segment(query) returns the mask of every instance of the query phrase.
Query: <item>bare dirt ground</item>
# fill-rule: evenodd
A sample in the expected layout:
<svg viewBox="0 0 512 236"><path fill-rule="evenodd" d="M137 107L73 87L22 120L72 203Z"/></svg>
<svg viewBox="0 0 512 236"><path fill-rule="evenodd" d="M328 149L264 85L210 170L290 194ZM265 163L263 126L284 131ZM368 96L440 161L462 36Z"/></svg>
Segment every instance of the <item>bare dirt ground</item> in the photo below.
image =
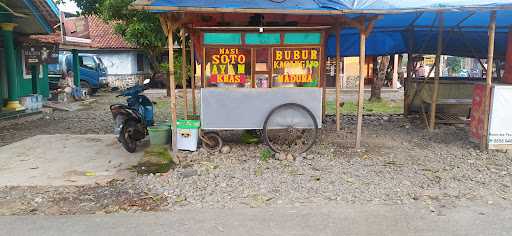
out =
<svg viewBox="0 0 512 236"><path fill-rule="evenodd" d="M64 187L0 187L0 215L40 214L45 215L105 213L123 211L139 211L170 210L180 208L224 208L286 206L345 203L364 204L398 204L421 203L434 214L443 215L443 210L474 202L508 207L512 206L512 157L510 153L493 151L481 152L468 139L467 127L441 126L434 132L429 133L417 117L405 118L401 116L376 115L364 117L363 150L358 152L353 149L355 134L355 116L345 116L343 120L344 130L336 133L332 116L326 123L320 140L310 152L291 161L260 160L260 152L266 147L261 144L240 144L238 132L223 132L222 136L231 148L229 153L209 154L203 150L194 153L181 152L181 165L167 175L148 175L113 181L103 185ZM111 133L111 119L108 108L113 96L104 96L91 109L72 113L56 112L49 117L14 128L8 127L10 136L0 135L0 142L10 142L36 134L67 133Z"/></svg>

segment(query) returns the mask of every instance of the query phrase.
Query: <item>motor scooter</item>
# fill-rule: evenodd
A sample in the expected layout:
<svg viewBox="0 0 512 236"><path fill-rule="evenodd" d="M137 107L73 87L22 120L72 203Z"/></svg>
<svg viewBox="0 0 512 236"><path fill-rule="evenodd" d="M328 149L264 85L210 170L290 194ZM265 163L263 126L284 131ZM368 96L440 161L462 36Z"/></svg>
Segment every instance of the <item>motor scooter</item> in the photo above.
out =
<svg viewBox="0 0 512 236"><path fill-rule="evenodd" d="M132 153L136 151L137 146L137 142L145 138L148 133L147 127L154 125L154 103L147 97L140 94L146 89L146 85L151 81L147 78L142 85L138 84L123 91L119 96L127 97L127 104L114 104L109 107L113 116L114 124L114 134L117 135L117 139L128 152Z"/></svg>

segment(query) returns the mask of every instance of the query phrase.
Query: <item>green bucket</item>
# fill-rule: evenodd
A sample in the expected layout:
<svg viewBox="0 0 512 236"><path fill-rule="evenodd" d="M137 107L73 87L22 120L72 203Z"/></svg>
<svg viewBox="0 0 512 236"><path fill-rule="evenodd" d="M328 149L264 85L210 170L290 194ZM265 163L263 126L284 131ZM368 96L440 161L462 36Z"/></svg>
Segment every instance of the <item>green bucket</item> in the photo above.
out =
<svg viewBox="0 0 512 236"><path fill-rule="evenodd" d="M153 145L164 145L169 144L170 140L170 125L166 126L167 125L158 125L156 126L148 127L148 131L150 139L150 144Z"/></svg>
<svg viewBox="0 0 512 236"><path fill-rule="evenodd" d="M164 121L160 122L157 122L155 126L163 126L171 128L172 126L172 125L171 121Z"/></svg>

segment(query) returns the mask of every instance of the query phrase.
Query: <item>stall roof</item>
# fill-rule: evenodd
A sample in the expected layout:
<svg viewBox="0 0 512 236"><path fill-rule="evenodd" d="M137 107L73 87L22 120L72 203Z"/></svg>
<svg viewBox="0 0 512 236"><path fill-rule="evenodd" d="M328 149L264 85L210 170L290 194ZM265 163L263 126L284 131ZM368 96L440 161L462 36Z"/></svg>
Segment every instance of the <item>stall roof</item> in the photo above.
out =
<svg viewBox="0 0 512 236"><path fill-rule="evenodd" d="M133 3L134 8L145 9L158 12L161 11L183 11L206 12L231 12L236 11L250 13L280 13L284 12L291 13L309 13L328 14L351 13L393 13L423 11L454 10L463 10L472 9L479 10L483 8L492 9L512 9L512 3L508 0L481 0L477 2L473 0L407 0L409 1L381 0L260 0L256 1L252 0L150 0L138 0Z"/></svg>
<svg viewBox="0 0 512 236"><path fill-rule="evenodd" d="M497 10L496 58L504 57L508 29L512 24L512 0L411 0L405 1L377 0L231 0L138 0L132 5L136 8L149 10L155 12L204 12L215 13L228 12L251 13L271 13L341 15L351 18L363 16L379 15L381 17L375 22L375 26L367 41L367 55L387 55L407 52L410 46L413 53L434 54L437 48L436 41L439 22L438 12L443 10L445 30L445 40L443 54L449 55L482 58L487 57L487 28L492 10ZM344 28L341 34L341 55L346 56L359 56L359 34L356 29ZM335 56L335 36L331 34L328 39L327 52L328 56Z"/></svg>
<svg viewBox="0 0 512 236"><path fill-rule="evenodd" d="M409 13L385 14L375 22L374 29L368 37L366 54L374 56L406 53L410 46L413 53L422 54L435 54L437 47L437 37L439 28L439 16L437 12L407 12ZM463 10L465 11L448 11L444 12L443 50L442 54L448 55L479 58L487 58L488 36L488 28L491 11ZM497 17L495 47L495 57L502 58L506 55L507 34L512 24L512 10L497 10ZM359 33L356 29L346 28L341 33L341 55L346 56L359 56ZM335 35L331 34L328 39L327 52L328 56L335 56ZM352 18L361 14L350 14Z"/></svg>

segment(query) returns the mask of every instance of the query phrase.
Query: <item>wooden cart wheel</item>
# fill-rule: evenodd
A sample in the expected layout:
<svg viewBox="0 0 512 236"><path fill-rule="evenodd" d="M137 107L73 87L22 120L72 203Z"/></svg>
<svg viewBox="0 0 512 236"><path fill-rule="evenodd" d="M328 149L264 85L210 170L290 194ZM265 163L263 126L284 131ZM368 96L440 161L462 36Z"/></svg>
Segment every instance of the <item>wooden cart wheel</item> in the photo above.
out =
<svg viewBox="0 0 512 236"><path fill-rule="evenodd" d="M202 147L206 149L207 151L212 152L219 152L223 145L223 143L222 139L218 133L214 132L205 132L207 133L202 133L200 137L202 142Z"/></svg>
<svg viewBox="0 0 512 236"><path fill-rule="evenodd" d="M318 137L318 125L317 120L311 111L302 105L294 103L286 103L275 108L270 112L265 120L263 127L263 137L266 144L276 153L299 154L306 152L314 145Z"/></svg>

